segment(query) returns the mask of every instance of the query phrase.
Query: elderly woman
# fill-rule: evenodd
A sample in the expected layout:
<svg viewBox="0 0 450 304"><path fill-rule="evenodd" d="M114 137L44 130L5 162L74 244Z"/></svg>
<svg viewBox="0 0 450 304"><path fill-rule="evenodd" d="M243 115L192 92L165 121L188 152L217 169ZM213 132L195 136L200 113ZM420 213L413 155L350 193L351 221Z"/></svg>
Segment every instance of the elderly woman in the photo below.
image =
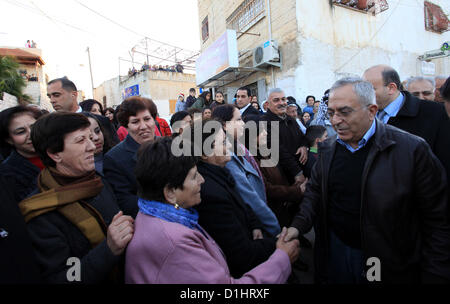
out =
<svg viewBox="0 0 450 304"><path fill-rule="evenodd" d="M213 117L221 121L227 134L233 140L233 148L231 156L231 161L227 163L226 167L236 181L235 188L241 197L252 209L263 225L263 232L267 235L273 237L280 233L280 226L275 215L272 210L268 207L263 178L262 174L256 162L244 145L239 142L239 139L242 138L244 131L244 126L239 109L233 105L227 104L214 109L213 113Z"/></svg>
<svg viewBox="0 0 450 304"><path fill-rule="evenodd" d="M61 283L80 282L86 284L110 281L111 275L117 272L120 258L132 236L134 231L133 218L121 214L111 188L101 177L96 175L94 164L94 156L95 146L93 142L88 118L78 113L59 112L47 115L36 121L32 129L31 135L34 146L45 166L38 178L39 193L21 202L19 206L24 217L43 279L49 283Z"/></svg>
<svg viewBox="0 0 450 304"><path fill-rule="evenodd" d="M31 140L31 127L40 115L39 110L33 108L21 106L17 106L5 110L0 113L0 130L1 144L12 149L11 153L0 166L0 173L4 178L6 185L14 196L14 200L17 204L32 193L37 188L37 176L44 167L43 163L36 153Z"/></svg>
<svg viewBox="0 0 450 304"><path fill-rule="evenodd" d="M104 173L106 178L113 188L121 209L126 214L135 217L138 211L137 185L134 171L136 164L136 155L137 151L142 144L155 138L155 122L148 108L148 103L145 98L137 97L130 97L121 104L120 109L117 116L120 123L123 127L127 129L128 135L124 140L109 151L104 157Z"/></svg>
<svg viewBox="0 0 450 304"><path fill-rule="evenodd" d="M110 144L109 138L104 136L104 130L102 126L98 120L96 116L88 112L80 113L87 117L90 123L90 128L92 136L92 140L96 147L94 152L95 162L95 168L97 172L103 175L103 166L104 154L108 152L112 147L111 142Z"/></svg>
<svg viewBox="0 0 450 304"><path fill-rule="evenodd" d="M228 268L227 261L222 251L205 229L199 223L199 215L192 207L197 206L201 201L200 191L204 180L202 176L197 170L195 156L173 156L172 151L172 140L168 138L161 138L152 143L146 144L139 151L136 174L139 186L139 212L136 219L136 232L127 250L125 283L169 284L204 284L263 283L267 284L284 283L287 279L290 272L290 261L294 261L298 254L298 243L285 243L280 236L276 250L252 269L235 279ZM223 155L225 151L225 136L219 123L219 132L214 138L212 148L217 155ZM249 252L243 251L239 254L248 256ZM240 231L237 226L234 231Z"/></svg>

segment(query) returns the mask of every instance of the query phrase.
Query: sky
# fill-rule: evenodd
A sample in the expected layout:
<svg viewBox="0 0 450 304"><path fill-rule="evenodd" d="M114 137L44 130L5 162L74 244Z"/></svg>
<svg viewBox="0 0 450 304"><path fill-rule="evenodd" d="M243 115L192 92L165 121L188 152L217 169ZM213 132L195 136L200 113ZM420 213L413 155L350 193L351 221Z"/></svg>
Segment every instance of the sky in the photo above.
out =
<svg viewBox="0 0 450 304"><path fill-rule="evenodd" d="M92 93L87 46L90 51L94 88L106 81L119 75L119 57L130 60L129 51L146 36L150 38L192 51L198 51L200 47L197 0L129 0L125 1L105 0L0 0L0 47L25 47L26 40L34 40L42 51L42 56L46 64L45 71L50 79L65 76L74 81L78 88L84 91L87 99L92 97ZM120 75L125 75L132 64L121 60L120 67ZM92 11L97 12L114 22L106 19ZM121 28L118 24L128 29Z"/></svg>

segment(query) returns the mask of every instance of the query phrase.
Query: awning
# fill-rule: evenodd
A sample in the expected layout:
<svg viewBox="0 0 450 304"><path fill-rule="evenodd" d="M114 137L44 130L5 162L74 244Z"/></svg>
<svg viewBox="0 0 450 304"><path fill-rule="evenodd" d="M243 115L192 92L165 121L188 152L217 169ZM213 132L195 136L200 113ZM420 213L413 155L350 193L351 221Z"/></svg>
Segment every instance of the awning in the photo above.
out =
<svg viewBox="0 0 450 304"><path fill-rule="evenodd" d="M216 75L210 78L198 86L203 87L223 87L227 85L236 81L244 79L257 72L266 72L266 70L257 68L249 67L237 67L239 68L232 67L228 67L223 71Z"/></svg>

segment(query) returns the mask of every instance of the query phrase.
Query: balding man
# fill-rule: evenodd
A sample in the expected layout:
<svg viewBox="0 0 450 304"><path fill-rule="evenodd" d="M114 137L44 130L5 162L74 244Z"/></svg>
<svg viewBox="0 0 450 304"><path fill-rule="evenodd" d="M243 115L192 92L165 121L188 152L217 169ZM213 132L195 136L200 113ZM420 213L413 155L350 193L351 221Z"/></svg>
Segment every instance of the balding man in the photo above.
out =
<svg viewBox="0 0 450 304"><path fill-rule="evenodd" d="M375 102L375 93L371 84L359 78L345 78L336 82L330 90L327 114L337 134L319 145L319 157L306 188L302 204L288 231L286 240L307 232L314 226L316 235L315 254L315 267L316 283L353 284L373 281L388 284L399 283L450 282L450 231L446 179L444 169L423 139L383 123L375 118L378 108Z"/></svg>
<svg viewBox="0 0 450 304"><path fill-rule="evenodd" d="M371 83L375 89L378 108L377 118L386 124L392 125L426 140L434 153L442 163L446 171L448 179L450 179L450 121L443 105L439 103L420 100L406 91L400 91L400 78L397 72L391 67L384 65L377 65L366 70L363 75L363 78Z"/></svg>
<svg viewBox="0 0 450 304"><path fill-rule="evenodd" d="M82 110L77 101L78 93L77 88L73 82L66 77L54 79L47 84L47 94L53 107L55 111L82 112ZM94 114L101 124L105 131L104 136L108 137L110 142L114 145L120 142L117 134L114 128L109 119L101 115L96 115Z"/></svg>
<svg viewBox="0 0 450 304"><path fill-rule="evenodd" d="M423 100L434 101L435 99L435 80L432 78L418 76L416 77L412 77L407 80L406 86L406 90L416 97Z"/></svg>

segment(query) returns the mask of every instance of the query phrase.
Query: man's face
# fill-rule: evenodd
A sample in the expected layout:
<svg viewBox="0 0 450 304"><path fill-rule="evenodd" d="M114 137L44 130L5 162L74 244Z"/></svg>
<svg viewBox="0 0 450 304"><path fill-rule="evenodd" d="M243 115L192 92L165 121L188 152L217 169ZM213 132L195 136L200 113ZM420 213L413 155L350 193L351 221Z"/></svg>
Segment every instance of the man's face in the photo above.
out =
<svg viewBox="0 0 450 304"><path fill-rule="evenodd" d="M362 106L358 100L358 96L354 93L352 85L346 85L331 92L328 105L328 114L331 124L338 134L339 138L353 147L357 147L359 142L370 127L374 119L378 109L376 105Z"/></svg>
<svg viewBox="0 0 450 304"><path fill-rule="evenodd" d="M236 103L239 109L243 108L249 104L251 100L251 99L248 95L247 90L239 90L237 91L236 102Z"/></svg>
<svg viewBox="0 0 450 304"><path fill-rule="evenodd" d="M409 92L416 97L420 99L428 100L430 101L434 101L435 97L434 91L435 89L432 84L428 81L424 80L419 80L421 81L416 81L409 84L408 89Z"/></svg>
<svg viewBox="0 0 450 304"><path fill-rule="evenodd" d="M269 96L268 107L273 114L280 116L286 114L287 106L287 100L283 91L278 93L273 93Z"/></svg>
<svg viewBox="0 0 450 304"><path fill-rule="evenodd" d="M315 102L314 105L313 109L313 113L317 113L318 111L320 102Z"/></svg>
<svg viewBox="0 0 450 304"><path fill-rule="evenodd" d="M190 93L190 96L195 97L196 92L194 91L190 91L189 95Z"/></svg>
<svg viewBox="0 0 450 304"><path fill-rule="evenodd" d="M77 91L68 91L62 88L62 84L59 80L47 86L47 95L50 99L50 101L55 111L64 111L75 112L77 109Z"/></svg>
<svg viewBox="0 0 450 304"><path fill-rule="evenodd" d="M380 110L384 109L387 106L393 101L394 101L397 95L396 94L398 90L389 84L387 86L385 85L381 74L382 70L380 69L374 69L364 72L363 79L371 83L374 88L376 96L376 102Z"/></svg>
<svg viewBox="0 0 450 304"><path fill-rule="evenodd" d="M446 79L444 79L436 78L435 81L436 81L435 90L435 101L440 102L445 102L445 101L442 97L440 93L440 89L443 85L445 83Z"/></svg>
<svg viewBox="0 0 450 304"><path fill-rule="evenodd" d="M286 114L291 117L295 119L297 119L297 107L293 106L288 106L286 110Z"/></svg>

